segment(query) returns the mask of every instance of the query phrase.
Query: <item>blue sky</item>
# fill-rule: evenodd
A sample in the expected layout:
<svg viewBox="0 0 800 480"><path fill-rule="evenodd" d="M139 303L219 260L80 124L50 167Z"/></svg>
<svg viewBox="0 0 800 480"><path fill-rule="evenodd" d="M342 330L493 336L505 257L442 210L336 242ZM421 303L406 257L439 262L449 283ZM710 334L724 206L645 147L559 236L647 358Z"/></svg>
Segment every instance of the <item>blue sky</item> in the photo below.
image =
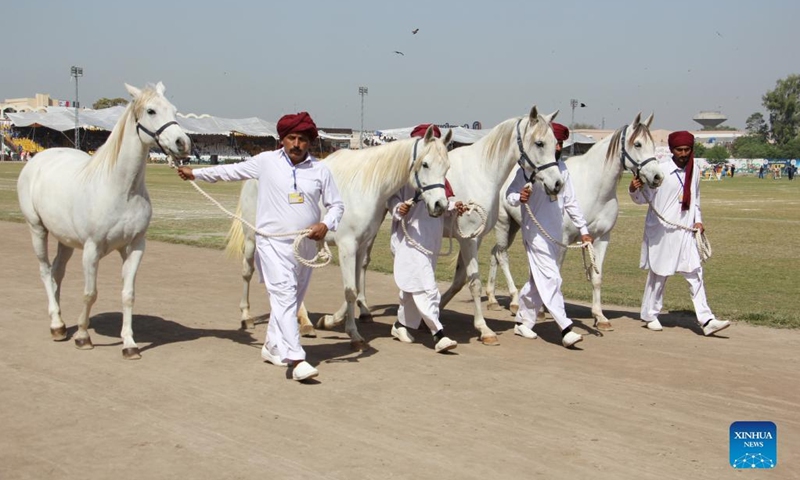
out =
<svg viewBox="0 0 800 480"><path fill-rule="evenodd" d="M727 124L742 128L751 112L763 111L761 96L787 75L800 72L800 54L796 22L800 15L800 2L787 0L753 1L501 1L414 1L383 3L351 0L290 2L255 1L183 2L141 0L136 2L24 0L4 3L1 7L4 69L0 82L0 98L32 97L36 93L48 93L57 99L72 100L75 88L69 74L71 64L84 67L78 93L84 106L102 97L127 97L123 81L138 86L163 80L168 96L180 111L236 118L256 116L275 122L283 114L307 110L321 127L360 128L361 101L357 87L367 86L364 124L367 129L403 127L425 122L460 124L481 121L485 129L511 117L526 114L534 103L545 113L560 109L559 122L570 124L572 97L588 105L575 110L575 121L613 129L631 121L638 111L655 113L654 129L696 129L691 117L700 110L721 110L729 119Z"/></svg>

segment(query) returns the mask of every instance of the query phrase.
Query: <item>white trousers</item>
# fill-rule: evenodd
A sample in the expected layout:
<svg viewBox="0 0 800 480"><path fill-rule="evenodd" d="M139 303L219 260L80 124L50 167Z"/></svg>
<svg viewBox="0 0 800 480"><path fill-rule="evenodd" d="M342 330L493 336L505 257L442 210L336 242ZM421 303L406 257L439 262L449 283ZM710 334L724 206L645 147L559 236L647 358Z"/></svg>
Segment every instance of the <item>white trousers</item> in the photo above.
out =
<svg viewBox="0 0 800 480"><path fill-rule="evenodd" d="M283 362L303 361L307 355L301 345L297 314L298 306L303 302L311 277L312 269L296 262L291 243L271 242L257 242L258 256L264 281L270 298L270 313L265 344L271 354L278 355Z"/></svg>
<svg viewBox="0 0 800 480"><path fill-rule="evenodd" d="M433 334L444 328L439 319L439 307L441 296L437 288L431 290L416 292L410 292L400 291L399 296L398 321L407 328L416 329L420 326L421 321L424 321Z"/></svg>
<svg viewBox="0 0 800 480"><path fill-rule="evenodd" d="M649 271L643 297L640 318L644 321L652 321L657 319L663 305L663 296L668 276L662 276ZM702 267L690 273L678 272L686 279L689 285L689 289L695 312L697 321L701 325L710 319L715 318L708 305L703 282Z"/></svg>
<svg viewBox="0 0 800 480"><path fill-rule="evenodd" d="M536 322L537 314L543 305L545 305L562 331L573 324L572 320L568 318L565 309L564 299L561 290L562 279L560 275L548 278L543 275L534 264L531 264L531 275L519 293L519 309L517 313L517 321L532 329Z"/></svg>

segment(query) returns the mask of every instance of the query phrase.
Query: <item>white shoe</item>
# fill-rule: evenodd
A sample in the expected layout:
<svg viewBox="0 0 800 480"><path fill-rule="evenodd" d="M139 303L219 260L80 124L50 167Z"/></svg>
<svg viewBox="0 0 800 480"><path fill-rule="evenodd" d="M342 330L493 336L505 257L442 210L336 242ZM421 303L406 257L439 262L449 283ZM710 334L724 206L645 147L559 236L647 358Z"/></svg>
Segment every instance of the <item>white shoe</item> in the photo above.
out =
<svg viewBox="0 0 800 480"><path fill-rule="evenodd" d="M298 381L302 381L317 377L319 373L318 370L305 361L301 361L295 365L292 372L292 376L293 380Z"/></svg>
<svg viewBox="0 0 800 480"><path fill-rule="evenodd" d="M569 331L562 339L562 345L568 348L583 340L583 336L572 331Z"/></svg>
<svg viewBox="0 0 800 480"><path fill-rule="evenodd" d="M730 321L723 321L712 319L706 326L702 327L704 335L708 336L725 329L730 326Z"/></svg>
<svg viewBox="0 0 800 480"><path fill-rule="evenodd" d="M406 327L401 326L399 328L393 325L391 331L391 335L396 338L400 341L404 343L413 343L414 339Z"/></svg>
<svg viewBox="0 0 800 480"><path fill-rule="evenodd" d="M265 361L270 363L276 366L287 366L287 364L281 361L280 357L277 355L272 355L269 351L265 344L261 350L261 358Z"/></svg>
<svg viewBox="0 0 800 480"><path fill-rule="evenodd" d="M457 348L457 342L447 337L443 337L435 344L435 353L441 353Z"/></svg>
<svg viewBox="0 0 800 480"><path fill-rule="evenodd" d="M664 330L660 322L656 319L651 321L646 322L646 325L649 330L654 331L660 331Z"/></svg>
<svg viewBox="0 0 800 480"><path fill-rule="evenodd" d="M523 324L516 324L514 328L514 334L528 339L535 339L539 336L531 329Z"/></svg>

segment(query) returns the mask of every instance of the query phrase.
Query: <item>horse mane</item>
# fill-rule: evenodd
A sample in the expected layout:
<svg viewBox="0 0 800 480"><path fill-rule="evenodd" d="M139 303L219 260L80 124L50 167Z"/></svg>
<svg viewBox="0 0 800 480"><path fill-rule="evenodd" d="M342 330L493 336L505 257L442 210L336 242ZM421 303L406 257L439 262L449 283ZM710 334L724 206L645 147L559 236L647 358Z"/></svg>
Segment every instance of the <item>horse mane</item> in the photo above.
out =
<svg viewBox="0 0 800 480"><path fill-rule="evenodd" d="M627 126L627 125L616 130L611 137L607 152L606 153L606 161L612 161L620 151L620 139L623 131ZM647 126L643 123L639 123L634 129L631 135L627 139L628 147L632 146L634 141L641 136L643 136L653 142L655 142Z"/></svg>
<svg viewBox="0 0 800 480"><path fill-rule="evenodd" d="M148 85L136 99L130 102L123 113L118 120L105 143L99 147L88 163L85 168L87 174L89 174L100 171L104 168L108 171L112 170L116 164L122 145L128 120L133 116L133 112L138 111L144 106L147 101L157 94L154 86Z"/></svg>
<svg viewBox="0 0 800 480"><path fill-rule="evenodd" d="M508 149L516 148L516 128L517 122L528 117L516 117L504 121L493 128L485 137L483 148L484 158L492 165L497 166L505 160L504 154L510 150ZM529 121L520 123L520 136L524 138L531 123ZM543 122L536 122L534 125L534 133L542 133L541 131L547 127Z"/></svg>
<svg viewBox="0 0 800 480"><path fill-rule="evenodd" d="M416 138L410 138L359 150L339 150L322 161L336 174L336 183L357 185L362 192L380 192L385 190L387 186L406 183L409 172L409 167L408 163ZM426 145L424 141L420 141L417 153L417 163L419 163L434 141Z"/></svg>

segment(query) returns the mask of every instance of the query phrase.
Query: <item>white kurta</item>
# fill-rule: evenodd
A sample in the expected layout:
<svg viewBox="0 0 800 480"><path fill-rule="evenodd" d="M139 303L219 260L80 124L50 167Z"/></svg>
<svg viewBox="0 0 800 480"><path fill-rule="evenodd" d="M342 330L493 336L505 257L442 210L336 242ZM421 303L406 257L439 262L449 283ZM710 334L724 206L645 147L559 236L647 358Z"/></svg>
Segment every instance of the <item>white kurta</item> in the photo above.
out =
<svg viewBox="0 0 800 480"><path fill-rule="evenodd" d="M686 273L692 272L702 267L693 232L667 225L658 218L650 208L646 217L640 260L640 268L648 269L661 276L670 276L677 272ZM646 204L649 198L653 206L666 220L690 228L696 223L702 223L699 189L700 185L700 171L695 163L692 181L690 209L682 211L680 202L683 195L683 185L685 181L685 172L676 166L672 159L659 163L665 179L658 188L654 189L644 186L630 195L635 204Z"/></svg>
<svg viewBox="0 0 800 480"><path fill-rule="evenodd" d="M511 206L522 208L522 234L530 268L531 276L520 292L520 309L517 317L530 328L534 325L537 312L543 305L547 307L562 330L570 326L572 322L566 315L561 287L562 280L557 260L560 247L545 237L520 202L520 192L526 183L522 170L519 169L506 192L506 198ZM563 230L563 213L567 213L582 235L588 234L587 223L578 204L569 172L563 162L559 162L558 167L565 183L555 200L551 200L540 182L534 182L528 204L536 219L552 238L562 242Z"/></svg>
<svg viewBox="0 0 800 480"><path fill-rule="evenodd" d="M344 212L344 206L329 168L309 155L307 159L294 166L284 149L259 154L245 162L193 170L196 179L210 182L252 179L259 179L256 221L256 227L266 233L286 233L305 229L321 220L320 202L328 210L322 221L331 231L335 231ZM296 318L298 306L303 300L312 273L310 268L298 263L294 255L293 237L264 237L256 234L256 242L259 271L267 286L270 296L270 320L267 333L267 348L284 361L305 360L305 353L300 344L299 330ZM300 245L300 254L307 259L315 255L316 243L306 238ZM303 198L302 204L295 201L301 193Z"/></svg>
<svg viewBox="0 0 800 480"><path fill-rule="evenodd" d="M418 202L411 206L409 211L405 217L398 214L398 207L405 201L413 198L415 191L412 187L406 185L389 199L388 204L389 210L392 214L392 224L391 247L394 258L394 279L401 290L408 292L418 292L438 290L434 273L442 242L443 230L445 218L451 218L454 202L449 203L448 213L439 217L431 217L424 202ZM428 255L415 248L406 240L401 224L404 219L406 223L406 228L410 237L433 254Z"/></svg>

